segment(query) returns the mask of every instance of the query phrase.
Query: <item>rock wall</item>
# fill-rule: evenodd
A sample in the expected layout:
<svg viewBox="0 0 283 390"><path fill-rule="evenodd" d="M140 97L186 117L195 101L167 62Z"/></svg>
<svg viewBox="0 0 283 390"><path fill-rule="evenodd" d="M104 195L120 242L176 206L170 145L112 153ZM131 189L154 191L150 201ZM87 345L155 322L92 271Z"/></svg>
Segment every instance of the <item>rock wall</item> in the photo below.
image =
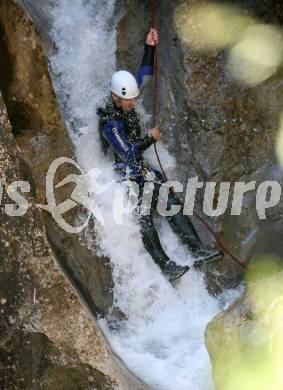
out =
<svg viewBox="0 0 283 390"><path fill-rule="evenodd" d="M41 41L34 27L17 4L2 0L0 4L1 15L0 26L2 32L0 40L1 55L0 74L0 86L12 126L12 132L21 151L22 164L30 167L34 184L37 204L46 204L46 176L49 166L56 158L63 157L74 159L74 150L60 113L51 82ZM44 220L50 241L63 268L72 275L77 275L73 278L73 282L82 293L95 314L105 314L113 302L111 291L112 286L111 271L107 259L96 257L86 246L81 245L79 235L68 235L62 229L58 229L56 224L49 214L45 213ZM75 186L73 182L54 192L57 204L69 198ZM54 185L71 173L80 174L71 164L63 164L56 173ZM85 212L78 206L64 215L67 221L74 223L78 215Z"/></svg>
<svg viewBox="0 0 283 390"><path fill-rule="evenodd" d="M117 383L101 372L98 367L115 377L111 367L111 353L106 347L102 336L88 315L59 269L45 234L42 215L35 207L34 193L25 194L29 207L25 215L16 217L7 216L5 205L12 203L7 194L7 188L14 180L25 180L32 181L32 176L27 166L22 163L21 154L14 139L2 97L0 95L0 175L2 190L1 197L0 262L0 327L1 331L0 346L0 387L4 389L53 389L57 384L66 389L92 389L96 386L102 389L113 389L118 387Z"/></svg>
<svg viewBox="0 0 283 390"><path fill-rule="evenodd" d="M163 140L177 161L177 169L173 179L185 183L189 177L198 176L200 181L228 182L257 180L257 185L266 180L276 180L282 185L282 171L278 166L274 151L279 115L283 104L282 81L282 72L256 87L249 88L235 82L229 77L226 67L226 50L216 51L211 55L194 51L185 45L178 33L174 19L174 12L178 6L212 3L209 1L179 0L175 1L157 1L157 24L160 36L158 52L159 74L158 87L158 116L162 126ZM206 219L229 249L242 260L249 262L253 258L265 252L283 256L283 248L280 242L282 227L282 202L269 211L267 220L259 220L255 205L255 190L245 196L241 217L230 216L231 198L226 213L220 217L209 218L202 213L203 191L198 191L198 203L195 210ZM140 2L136 0L130 0L126 14L119 25L117 60L117 66L137 72L142 55L143 45L146 34L151 24L151 1ZM238 284L243 275L241 268L226 255L224 260L216 265L207 269L208 285L212 292L219 291L223 286L232 287ZM281 1L243 1L232 3L241 7L243 13L257 18L263 23L281 24L283 14ZM208 242L212 240L211 236L197 219L192 218L203 239ZM151 110L150 90L145 96L146 106Z"/></svg>

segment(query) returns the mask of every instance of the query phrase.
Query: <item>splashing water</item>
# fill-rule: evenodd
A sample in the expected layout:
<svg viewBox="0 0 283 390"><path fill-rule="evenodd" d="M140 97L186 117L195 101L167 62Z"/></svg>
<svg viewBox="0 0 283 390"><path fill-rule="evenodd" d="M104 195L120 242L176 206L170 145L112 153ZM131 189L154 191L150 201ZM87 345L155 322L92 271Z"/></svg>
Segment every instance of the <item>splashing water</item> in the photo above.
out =
<svg viewBox="0 0 283 390"><path fill-rule="evenodd" d="M105 320L100 320L100 325L108 337L110 344L132 370L154 389L181 389L208 390L213 388L209 358L204 343L204 330L207 323L219 310L219 303L207 293L201 274L192 270L182 278L175 289L168 283L143 246L138 227L131 215L125 216L123 226L116 226L112 213L112 194L120 185L116 184L108 195L98 199L99 205L103 210L106 222L105 226L96 226L95 236L103 253L110 258L113 265L114 293L115 304L127 315L127 321L121 321L119 328L114 331L109 329ZM96 113L97 107L104 104L109 93L108 81L115 70L116 32L117 19L113 18L115 1L89 0L59 0L53 11L54 23L52 33L57 51L50 60L55 87L76 151L78 161L86 173L95 166L103 171L103 180L109 181L114 179L111 162L106 159L101 151ZM162 243L170 258L180 264L192 264L192 259L187 249L182 245L165 222L161 220L159 232ZM174 157L164 159L167 163L166 169L174 169ZM161 157L168 154L165 147L161 147Z"/></svg>

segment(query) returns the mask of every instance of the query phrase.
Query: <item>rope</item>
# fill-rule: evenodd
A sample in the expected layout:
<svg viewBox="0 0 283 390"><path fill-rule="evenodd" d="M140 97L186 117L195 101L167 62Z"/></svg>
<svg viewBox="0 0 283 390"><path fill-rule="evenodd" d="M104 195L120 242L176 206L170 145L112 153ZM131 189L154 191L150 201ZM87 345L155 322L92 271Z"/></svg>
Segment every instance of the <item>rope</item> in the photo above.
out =
<svg viewBox="0 0 283 390"><path fill-rule="evenodd" d="M248 267L244 262L240 260L224 245L222 241L217 234L205 220L197 213L193 210L193 215L200 221L211 234L214 238L219 247L240 266L247 271ZM157 45L155 42L154 65L153 86L153 90L152 94L153 98L152 109L152 124L153 128L156 127L157 119L157 102L158 80L158 56ZM157 0L152 0L152 28L156 29L157 9ZM158 163L165 181L168 181L167 176L164 170L157 148L157 142L154 143L154 148ZM170 188L171 192L179 202L184 209L184 204L178 197L174 190Z"/></svg>

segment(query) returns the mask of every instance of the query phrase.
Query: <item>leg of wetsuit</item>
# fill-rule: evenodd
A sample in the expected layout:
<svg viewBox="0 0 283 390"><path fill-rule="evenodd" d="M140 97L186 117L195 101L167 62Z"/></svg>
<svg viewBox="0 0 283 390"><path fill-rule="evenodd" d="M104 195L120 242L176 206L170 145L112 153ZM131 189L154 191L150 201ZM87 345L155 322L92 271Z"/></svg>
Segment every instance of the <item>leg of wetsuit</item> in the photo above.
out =
<svg viewBox="0 0 283 390"><path fill-rule="evenodd" d="M169 260L161 245L158 234L154 225L152 215L146 215L144 216L140 216L139 221L140 221L142 238L144 246L153 259L156 264L162 269L164 268L166 262L170 261Z"/></svg>
<svg viewBox="0 0 283 390"><path fill-rule="evenodd" d="M222 251L213 249L203 244L198 235L189 217L189 216L183 214L182 210L174 216L167 217L168 222L173 230L180 238L183 243L192 251L193 255L199 259L194 265L196 267L223 257ZM163 178L160 173L156 172L156 179L153 193L153 197L150 218L145 218L143 222L143 230L144 244L155 261L162 268L167 261L168 265L168 257L164 252L161 246L157 232L153 223L152 216L157 207L160 187L164 182ZM167 209L170 209L172 205L181 205L175 195L169 191L167 206ZM176 268L176 264L174 264L174 268ZM150 237L146 237L147 234Z"/></svg>
<svg viewBox="0 0 283 390"><path fill-rule="evenodd" d="M182 210L174 216L166 217L170 225L173 230L180 238L182 242L188 246L190 250L194 252L198 250L203 247L203 245L189 217L183 214ZM158 172L156 172L156 178L152 207L156 209L158 201L159 191L161 186L164 182L162 175ZM167 209L170 209L172 205L180 205L180 203L171 191L169 191Z"/></svg>
<svg viewBox="0 0 283 390"><path fill-rule="evenodd" d="M141 228L141 232L143 243L146 249L153 259L156 264L163 270L165 263L169 261L169 258L164 251L160 242L159 236L153 221L153 216L157 206L159 189L159 184L155 184L154 187L152 201L149 212L149 215L140 215L139 220ZM143 192L143 187L140 187L140 193L139 206L141 205Z"/></svg>
<svg viewBox="0 0 283 390"><path fill-rule="evenodd" d="M192 252L194 252L199 249L203 247L203 244L200 239L189 217L189 216L183 214L182 210L175 215L167 217L168 222L173 230L180 238L183 243L187 245ZM169 191L168 202L168 206L169 210L172 205L180 205L180 203L173 194Z"/></svg>
<svg viewBox="0 0 283 390"><path fill-rule="evenodd" d="M218 259L222 259L224 253L220 250L214 249L202 243L189 217L183 214L182 210L175 215L171 217L167 217L168 221L172 228L180 238L184 244L186 244L192 252L193 256L199 259L194 262L194 267L198 268L202 267L205 263L208 264ZM168 198L168 207L178 204L181 204L171 192Z"/></svg>

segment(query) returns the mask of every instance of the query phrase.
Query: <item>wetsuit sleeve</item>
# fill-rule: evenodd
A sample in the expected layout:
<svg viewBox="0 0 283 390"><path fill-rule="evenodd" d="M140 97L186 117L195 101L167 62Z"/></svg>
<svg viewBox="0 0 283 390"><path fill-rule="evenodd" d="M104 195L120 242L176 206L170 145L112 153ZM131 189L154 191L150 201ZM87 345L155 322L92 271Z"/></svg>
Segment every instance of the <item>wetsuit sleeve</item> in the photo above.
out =
<svg viewBox="0 0 283 390"><path fill-rule="evenodd" d="M136 78L138 86L139 88L143 82L145 76L152 76L154 72L154 58L155 46L153 46L145 44L144 56L143 57L142 63L137 76Z"/></svg>
<svg viewBox="0 0 283 390"><path fill-rule="evenodd" d="M127 161L134 161L140 158L143 151L147 147L149 141L144 139L140 144L130 143L127 138L124 131L122 121L110 120L105 125L102 129L101 133L103 137L107 140L114 150L122 160Z"/></svg>
<svg viewBox="0 0 283 390"><path fill-rule="evenodd" d="M155 141L152 136L145 136L138 144L140 148L140 150L143 152L144 151L154 143Z"/></svg>

